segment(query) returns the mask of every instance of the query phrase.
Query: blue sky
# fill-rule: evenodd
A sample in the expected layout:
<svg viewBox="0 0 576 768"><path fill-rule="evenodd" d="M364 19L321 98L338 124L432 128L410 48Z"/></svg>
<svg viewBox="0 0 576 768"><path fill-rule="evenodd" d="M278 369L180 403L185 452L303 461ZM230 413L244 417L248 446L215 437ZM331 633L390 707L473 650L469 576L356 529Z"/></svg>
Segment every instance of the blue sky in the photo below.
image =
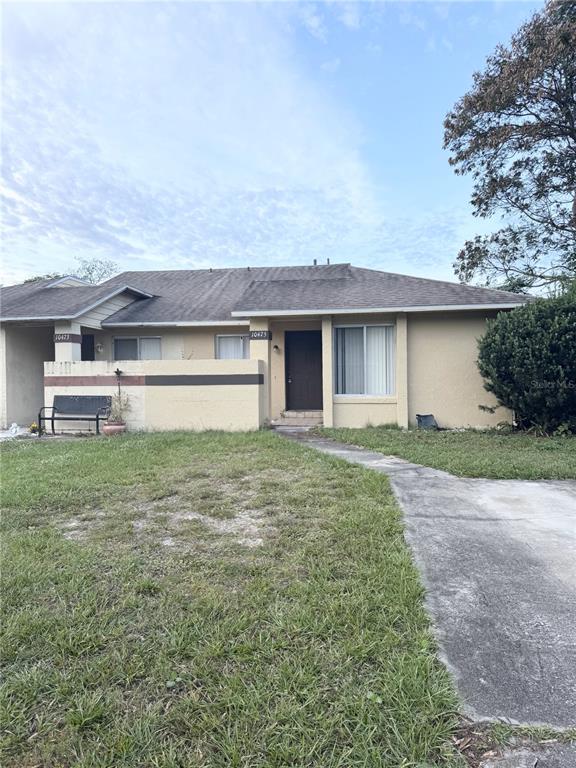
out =
<svg viewBox="0 0 576 768"><path fill-rule="evenodd" d="M543 3L494 2L220 3L7 3L3 9L2 178L3 206L3 282L10 283L36 273L68 270L77 256L114 259L122 269L194 268L274 264L305 264L326 259L442 279L454 279L451 265L464 239L490 226L470 216L470 180L455 177L442 146L443 116L466 90L488 55Z"/></svg>

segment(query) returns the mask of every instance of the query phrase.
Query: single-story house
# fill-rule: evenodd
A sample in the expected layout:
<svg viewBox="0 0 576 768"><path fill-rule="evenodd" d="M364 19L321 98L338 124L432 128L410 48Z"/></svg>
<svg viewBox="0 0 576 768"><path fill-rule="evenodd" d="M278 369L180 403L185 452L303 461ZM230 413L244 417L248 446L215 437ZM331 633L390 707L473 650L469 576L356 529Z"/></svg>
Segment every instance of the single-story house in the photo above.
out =
<svg viewBox="0 0 576 768"><path fill-rule="evenodd" d="M392 423L405 427L414 423L418 414L433 413L441 427L486 427L504 419L502 412L492 415L477 406L495 403L485 390L476 364L477 344L488 319L524 303L526 297L492 289L419 278L341 264L309 266L125 272L94 286L70 276L1 288L0 393L0 426L33 422L42 404L51 405L55 394L114 394L119 370L121 385L130 402L129 429L255 429L282 419L318 419L327 425L356 427Z"/></svg>

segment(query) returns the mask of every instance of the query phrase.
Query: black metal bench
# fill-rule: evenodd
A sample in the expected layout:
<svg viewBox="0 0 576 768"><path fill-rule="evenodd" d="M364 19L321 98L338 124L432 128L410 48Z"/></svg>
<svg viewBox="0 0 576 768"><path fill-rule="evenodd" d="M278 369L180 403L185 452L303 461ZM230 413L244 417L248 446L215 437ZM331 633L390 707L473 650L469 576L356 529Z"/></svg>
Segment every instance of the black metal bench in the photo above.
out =
<svg viewBox="0 0 576 768"><path fill-rule="evenodd" d="M43 431L42 423L51 422L52 434L55 434L55 421L83 421L96 423L96 434L100 433L100 421L107 419L111 408L111 396L83 395L54 395L53 406L46 406L40 409L38 417L38 434L41 435ZM45 411L51 411L50 415L45 415Z"/></svg>

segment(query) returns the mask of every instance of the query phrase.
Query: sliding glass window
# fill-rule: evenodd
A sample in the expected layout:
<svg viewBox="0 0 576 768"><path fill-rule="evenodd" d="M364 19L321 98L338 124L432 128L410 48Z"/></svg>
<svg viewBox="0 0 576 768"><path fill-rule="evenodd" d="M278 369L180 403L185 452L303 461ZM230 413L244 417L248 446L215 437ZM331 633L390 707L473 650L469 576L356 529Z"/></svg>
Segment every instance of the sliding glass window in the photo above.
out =
<svg viewBox="0 0 576 768"><path fill-rule="evenodd" d="M393 395L395 391L395 339L394 326L390 325L359 326L335 327L334 338L336 394L353 395Z"/></svg>

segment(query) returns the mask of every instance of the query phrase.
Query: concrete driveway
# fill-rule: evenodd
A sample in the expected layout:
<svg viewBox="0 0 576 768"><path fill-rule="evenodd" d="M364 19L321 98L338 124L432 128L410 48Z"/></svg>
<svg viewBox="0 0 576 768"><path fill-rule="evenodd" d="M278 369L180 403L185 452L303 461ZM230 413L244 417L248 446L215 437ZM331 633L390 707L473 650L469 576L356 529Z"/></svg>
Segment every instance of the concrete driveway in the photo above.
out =
<svg viewBox="0 0 576 768"><path fill-rule="evenodd" d="M513 723L544 724L562 728L576 725L576 481L506 481L457 478L449 474L304 433L292 433L294 437L323 452L387 474L404 511L407 536L427 589L427 607L432 617L444 662L452 672L467 715L475 720L504 719Z"/></svg>

